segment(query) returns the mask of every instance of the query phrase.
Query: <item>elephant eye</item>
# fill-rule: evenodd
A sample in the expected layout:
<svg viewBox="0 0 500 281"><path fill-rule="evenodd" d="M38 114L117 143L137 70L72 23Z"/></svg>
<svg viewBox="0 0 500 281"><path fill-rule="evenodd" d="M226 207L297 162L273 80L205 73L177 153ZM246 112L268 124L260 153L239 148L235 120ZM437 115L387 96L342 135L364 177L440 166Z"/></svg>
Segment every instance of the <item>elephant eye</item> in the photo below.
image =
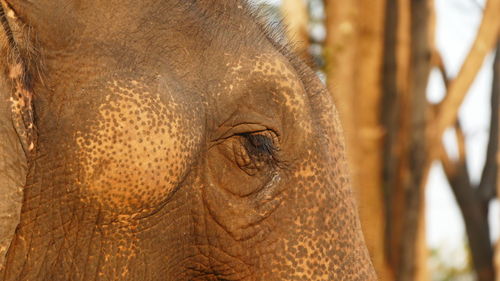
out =
<svg viewBox="0 0 500 281"><path fill-rule="evenodd" d="M240 168L252 176L263 169L275 168L279 162L278 157L278 152L279 152L276 135L270 130L251 133L244 133L237 135L239 143L233 146L236 162Z"/></svg>
<svg viewBox="0 0 500 281"><path fill-rule="evenodd" d="M242 134L245 140L245 146L248 152L251 156L258 157L262 157L273 156L276 151L276 148L270 136L260 133L255 134Z"/></svg>

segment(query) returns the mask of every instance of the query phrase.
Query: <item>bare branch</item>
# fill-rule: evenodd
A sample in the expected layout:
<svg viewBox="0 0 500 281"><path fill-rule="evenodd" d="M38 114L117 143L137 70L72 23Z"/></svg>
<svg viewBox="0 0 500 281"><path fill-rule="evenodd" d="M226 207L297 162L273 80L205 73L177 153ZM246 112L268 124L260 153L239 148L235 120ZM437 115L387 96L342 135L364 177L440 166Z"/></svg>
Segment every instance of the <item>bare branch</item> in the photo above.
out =
<svg viewBox="0 0 500 281"><path fill-rule="evenodd" d="M476 189L472 186L466 161L465 144L464 146L465 138L462 129L458 121L455 127L457 141L461 157L454 164L447 156L443 145L440 146L440 156L447 177L464 219L467 235L478 280L483 281L487 281L492 280L494 273L492 262L493 253L490 242L489 233L488 214L484 207L483 202L476 192Z"/></svg>
<svg viewBox="0 0 500 281"><path fill-rule="evenodd" d="M455 135L458 148L458 159L455 163L450 159L446 151L442 142L440 141L439 154L444 170L464 219L468 239L473 258L474 265L478 280L491 280L494 274L494 268L491 261L493 253L489 241L489 230L488 217L487 202L480 193L476 193L470 181L469 173L467 165L467 156L465 142L465 135L458 118L455 123ZM492 95L492 118L495 118L496 124L492 126L490 137L489 151L491 147L498 147L490 143L498 144L498 113L499 109L498 98L494 101L494 95ZM446 86L448 86L446 71L438 52L433 55L433 63L440 68ZM485 167L482 180L492 176L485 176L486 170L494 167L493 171L496 181L496 166L490 164ZM435 110L440 110L440 106L435 106ZM479 192L484 188L479 188Z"/></svg>
<svg viewBox="0 0 500 281"><path fill-rule="evenodd" d="M458 120L455 125L455 135L458 148L458 159L454 161L449 156L442 142L439 150L439 158L443 166L446 175L447 175L448 179L452 179L458 176L457 173L467 173L467 178L469 174L468 169L466 165L462 169L461 165L464 163L467 163L467 157L465 145L465 136L462 128Z"/></svg>
<svg viewBox="0 0 500 281"><path fill-rule="evenodd" d="M447 177L447 178L451 178L455 176L457 168L456 167L456 162L455 162L451 159L450 158L446 151L443 144L442 146L441 144L439 151L440 160L443 166L444 171Z"/></svg>
<svg viewBox="0 0 500 281"><path fill-rule="evenodd" d="M433 53L432 54L432 61L431 59L433 66L434 66L438 68L440 72L445 85L446 89L448 89L450 80L449 81L449 77L441 55L438 50L434 49Z"/></svg>
<svg viewBox="0 0 500 281"><path fill-rule="evenodd" d="M497 159L499 137L500 99L500 39L497 48L494 65L493 84L491 96L491 112L490 133L487 151L487 156L481 179L479 186L479 191L484 201L488 201L495 197L496 189L498 164Z"/></svg>
<svg viewBox="0 0 500 281"><path fill-rule="evenodd" d="M476 38L471 50L468 55L457 77L450 84L446 98L442 101L441 109L437 116L437 120L431 124L431 136L429 150L431 159L435 157L437 148L438 150L443 132L455 122L459 108L467 92L482 64L485 57L495 44L500 26L498 19L500 16L500 0L488 0L484 13L483 19Z"/></svg>
<svg viewBox="0 0 500 281"><path fill-rule="evenodd" d="M467 162L466 157L465 139L465 135L462 128L461 124L457 119L455 126L455 133L458 147L458 151L459 155L458 161L466 163Z"/></svg>

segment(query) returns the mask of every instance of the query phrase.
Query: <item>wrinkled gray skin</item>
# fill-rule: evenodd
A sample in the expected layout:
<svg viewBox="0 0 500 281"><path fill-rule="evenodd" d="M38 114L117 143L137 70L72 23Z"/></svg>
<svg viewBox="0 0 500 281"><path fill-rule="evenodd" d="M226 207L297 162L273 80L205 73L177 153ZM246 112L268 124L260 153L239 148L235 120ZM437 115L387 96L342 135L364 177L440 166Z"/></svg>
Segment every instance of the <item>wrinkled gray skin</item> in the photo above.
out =
<svg viewBox="0 0 500 281"><path fill-rule="evenodd" d="M147 0L141 1L119 0L0 0L5 14L0 35L1 51L0 102L0 247L9 248L7 253L0 248L0 280L137 280L376 280L362 236L346 170L342 133L334 107L325 88L308 68L273 40L250 13L245 3L234 0Z"/></svg>

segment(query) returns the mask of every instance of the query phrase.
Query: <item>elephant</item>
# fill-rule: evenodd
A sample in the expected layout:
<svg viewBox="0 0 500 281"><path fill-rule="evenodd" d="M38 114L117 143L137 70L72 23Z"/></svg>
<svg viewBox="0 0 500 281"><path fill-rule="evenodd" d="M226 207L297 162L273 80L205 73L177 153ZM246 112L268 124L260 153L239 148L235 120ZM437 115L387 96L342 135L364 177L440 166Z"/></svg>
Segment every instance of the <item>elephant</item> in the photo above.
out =
<svg viewBox="0 0 500 281"><path fill-rule="evenodd" d="M349 177L342 129L334 103L325 86L305 63L295 55L283 35L266 26L256 10L244 0L0 0L0 74L0 168L0 281L166 280L377 280L362 233Z"/></svg>

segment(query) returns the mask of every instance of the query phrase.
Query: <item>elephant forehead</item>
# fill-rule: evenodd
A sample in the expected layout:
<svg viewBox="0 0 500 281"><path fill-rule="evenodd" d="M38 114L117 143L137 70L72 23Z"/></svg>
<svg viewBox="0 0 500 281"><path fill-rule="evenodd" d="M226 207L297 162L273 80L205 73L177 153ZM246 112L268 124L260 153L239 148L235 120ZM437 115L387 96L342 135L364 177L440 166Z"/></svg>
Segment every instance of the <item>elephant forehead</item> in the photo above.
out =
<svg viewBox="0 0 500 281"><path fill-rule="evenodd" d="M256 82L266 84L272 84L276 90L279 90L280 94L284 99L284 105L293 110L302 110L305 104L306 97L306 93L298 75L292 65L282 56L273 53L269 54L262 54L255 57L241 57L238 61L225 64L231 69L230 74L228 77L230 91L236 85L243 83L248 82L249 76L253 77ZM265 95L269 95L272 93L260 93Z"/></svg>
<svg viewBox="0 0 500 281"><path fill-rule="evenodd" d="M219 86L217 89L217 102L220 108L227 108L227 114L231 114L236 111L241 111L242 107L269 117L273 119L294 119L293 124L284 122L283 126L288 127L293 127L298 126L306 133L310 133L312 129L310 123L308 100L308 96L300 77L295 68L279 53L274 52L248 56L241 56L237 59L233 59L229 58L230 54L226 54L227 58L227 62L225 66L228 70L227 75L219 81ZM226 121L226 116L219 118Z"/></svg>
<svg viewBox="0 0 500 281"><path fill-rule="evenodd" d="M181 105L161 98L161 94L148 92L136 80L125 83L113 82L108 87L105 102L98 107L96 121L85 132L81 131L76 132L77 153L81 167L78 183L83 199L92 201L122 214L135 214L149 211L168 198L185 175L196 146L194 134L185 128L194 128L186 123L188 119Z"/></svg>
<svg viewBox="0 0 500 281"><path fill-rule="evenodd" d="M286 61L283 58L274 56L261 56L256 62L253 67L253 73L262 75L269 81L276 83L276 86L280 88L285 99L285 105L290 108L296 110L302 109L305 104L306 94L302 84L300 83L300 79L292 66Z"/></svg>

